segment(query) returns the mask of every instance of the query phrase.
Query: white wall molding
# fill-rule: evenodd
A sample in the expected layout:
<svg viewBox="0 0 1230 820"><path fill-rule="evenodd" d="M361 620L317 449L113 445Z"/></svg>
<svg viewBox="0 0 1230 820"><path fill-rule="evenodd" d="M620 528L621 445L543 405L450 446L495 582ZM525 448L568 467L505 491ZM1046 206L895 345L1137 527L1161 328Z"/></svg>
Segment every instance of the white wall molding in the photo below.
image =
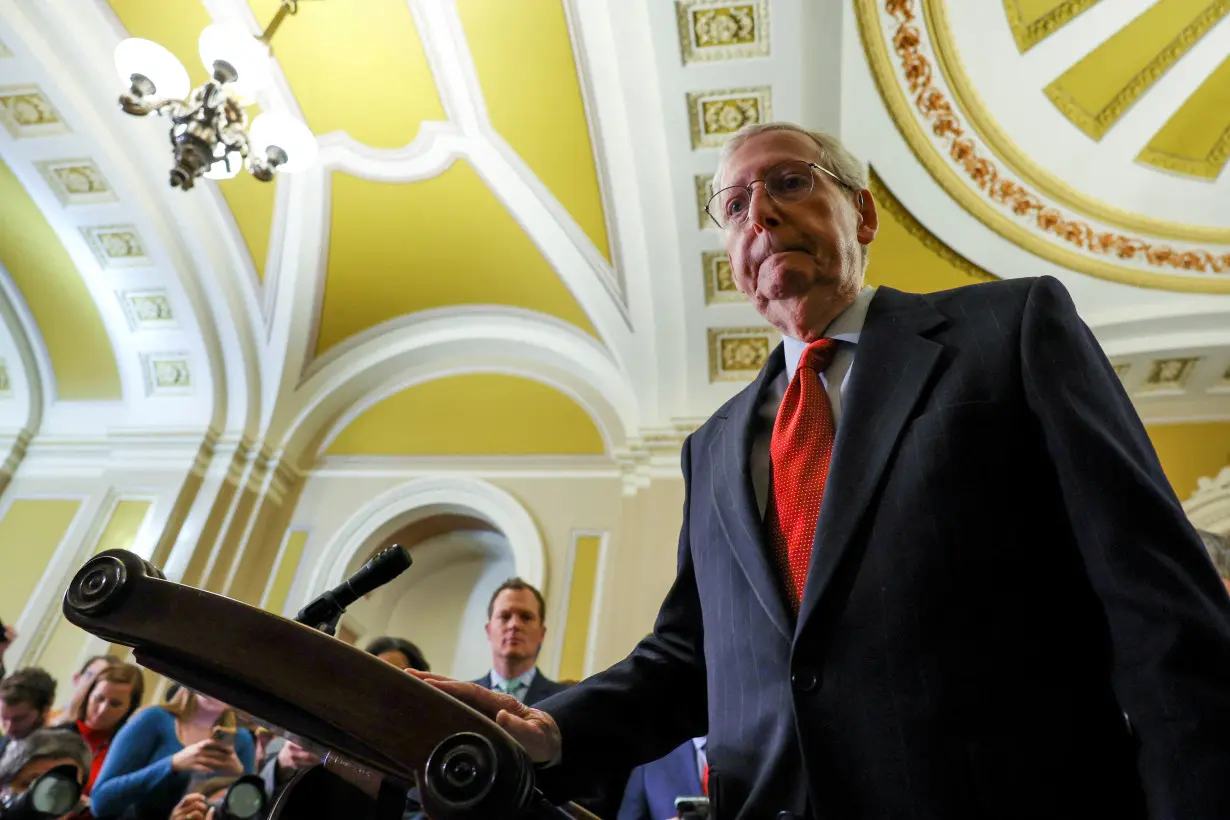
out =
<svg viewBox="0 0 1230 820"><path fill-rule="evenodd" d="M1230 536L1230 466L1226 466L1216 476L1199 479L1197 491L1182 505L1194 527L1221 535Z"/></svg>
<svg viewBox="0 0 1230 820"><path fill-rule="evenodd" d="M290 597L294 602L287 610L298 609L314 596L341 583L344 579L349 562L363 550L370 550L383 538L412 522L443 513L457 513L478 517L493 525L506 537L511 548L518 575L543 590L546 567L545 548L536 524L527 510L509 493L484 480L456 476L436 476L412 480L386 491L355 512L314 556L305 584L297 584Z"/></svg>

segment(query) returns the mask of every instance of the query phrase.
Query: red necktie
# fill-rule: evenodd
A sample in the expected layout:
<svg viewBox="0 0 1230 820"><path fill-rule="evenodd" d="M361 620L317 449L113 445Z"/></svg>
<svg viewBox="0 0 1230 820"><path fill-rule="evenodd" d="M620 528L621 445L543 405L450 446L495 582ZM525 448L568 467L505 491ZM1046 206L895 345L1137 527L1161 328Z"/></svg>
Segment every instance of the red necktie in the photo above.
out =
<svg viewBox="0 0 1230 820"><path fill-rule="evenodd" d="M706 762L703 769L702 778L702 790L705 797L709 796L709 764Z"/></svg>
<svg viewBox="0 0 1230 820"><path fill-rule="evenodd" d="M768 518L771 545L793 612L797 615L807 574L813 542L833 448L836 427L828 396L819 375L830 365L838 344L837 340L821 339L807 346L801 356L793 378L784 396L775 421L770 444L773 496Z"/></svg>

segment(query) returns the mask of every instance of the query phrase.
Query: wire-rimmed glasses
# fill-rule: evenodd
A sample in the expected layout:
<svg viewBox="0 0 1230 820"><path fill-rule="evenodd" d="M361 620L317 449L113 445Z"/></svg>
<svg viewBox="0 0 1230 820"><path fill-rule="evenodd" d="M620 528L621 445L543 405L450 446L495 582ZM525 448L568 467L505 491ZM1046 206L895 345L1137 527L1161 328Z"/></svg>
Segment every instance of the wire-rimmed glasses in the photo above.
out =
<svg viewBox="0 0 1230 820"><path fill-rule="evenodd" d="M766 193L778 203L796 203L807 198L814 189L815 179L812 169L816 169L830 176L841 186L841 180L834 174L818 164L801 160L790 160L772 167L762 179L750 181L747 185L730 186L716 192L707 203L705 211L722 231L731 226L745 222L748 216L754 183L763 183Z"/></svg>

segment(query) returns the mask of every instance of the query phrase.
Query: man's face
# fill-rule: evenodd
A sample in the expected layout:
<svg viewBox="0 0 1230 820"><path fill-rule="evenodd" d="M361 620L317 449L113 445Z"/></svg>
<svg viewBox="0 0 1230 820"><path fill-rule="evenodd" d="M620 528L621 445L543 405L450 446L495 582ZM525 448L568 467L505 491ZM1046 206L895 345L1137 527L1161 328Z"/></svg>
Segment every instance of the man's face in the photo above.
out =
<svg viewBox="0 0 1230 820"><path fill-rule="evenodd" d="M862 247L874 239L878 222L870 191L862 191L862 206L856 204L855 194L843 188L826 173L814 169L814 187L809 197L794 203L780 203L769 197L761 183L755 184L745 221L725 229L725 243L736 285L774 327L789 336L807 342L817 340L827 323L857 296L863 280ZM823 165L817 146L805 135L787 131L765 132L751 137L727 159L720 186L744 185L764 178L766 173L784 161L799 160Z"/></svg>
<svg viewBox="0 0 1230 820"><path fill-rule="evenodd" d="M11 704L0 701L0 732L15 739L22 739L43 725L47 712L38 710L31 704L24 702Z"/></svg>
<svg viewBox="0 0 1230 820"><path fill-rule="evenodd" d="M541 619L538 601L533 592L527 589L505 589L499 593L493 604L491 617L485 627L493 655L515 661L536 657L545 636L546 628Z"/></svg>

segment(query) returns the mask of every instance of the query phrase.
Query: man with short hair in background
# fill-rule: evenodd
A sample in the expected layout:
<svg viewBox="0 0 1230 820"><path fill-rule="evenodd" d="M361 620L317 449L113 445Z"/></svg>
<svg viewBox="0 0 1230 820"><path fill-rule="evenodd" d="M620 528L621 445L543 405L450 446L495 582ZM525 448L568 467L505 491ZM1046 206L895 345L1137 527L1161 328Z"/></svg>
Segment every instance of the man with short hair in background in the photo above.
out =
<svg viewBox="0 0 1230 820"><path fill-rule="evenodd" d="M56 682L45 670L35 667L26 667L15 672L0 683L0 730L4 736L0 740L0 758L2 758L10 742L23 739L44 726L55 697Z"/></svg>
<svg viewBox="0 0 1230 820"><path fill-rule="evenodd" d="M51 729L38 729L11 743L6 752L0 759L0 798L7 801L24 793L44 774L64 766L75 767L78 784L83 787L91 770L92 756L87 743L76 733ZM77 809L60 816L66 818L76 813ZM78 806L85 803L84 798Z"/></svg>
<svg viewBox="0 0 1230 820"><path fill-rule="evenodd" d="M564 684L548 679L537 667L537 661L546 632L545 619L545 600L537 589L520 578L514 577L500 585L490 598L485 629L491 650L492 666L489 673L475 682L489 689L511 695L527 705L532 705L567 688Z"/></svg>

